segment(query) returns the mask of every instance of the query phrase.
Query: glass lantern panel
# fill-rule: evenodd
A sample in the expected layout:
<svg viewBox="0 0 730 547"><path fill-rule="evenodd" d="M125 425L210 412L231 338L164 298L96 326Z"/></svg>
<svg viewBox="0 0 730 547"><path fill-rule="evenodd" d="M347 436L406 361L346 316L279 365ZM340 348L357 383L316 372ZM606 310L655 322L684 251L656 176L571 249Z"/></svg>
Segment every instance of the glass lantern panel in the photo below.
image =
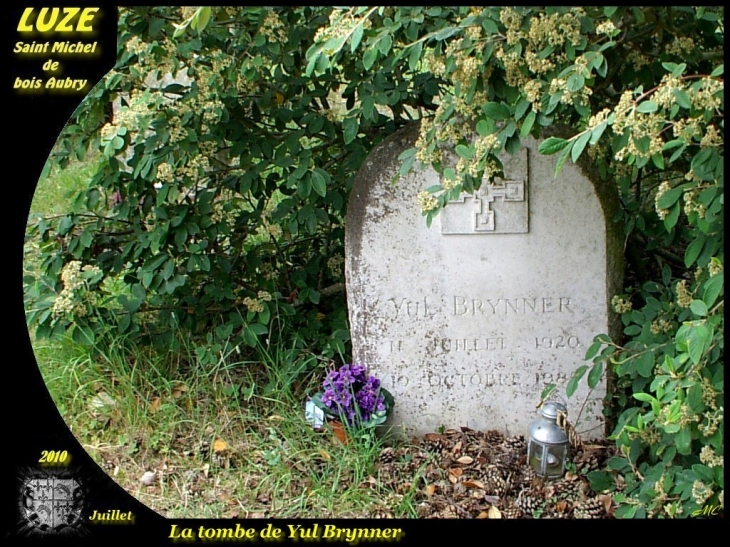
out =
<svg viewBox="0 0 730 547"><path fill-rule="evenodd" d="M530 453L528 465L532 468L539 473L543 474L542 466L543 450L543 446L533 441L530 441L529 444Z"/></svg>
<svg viewBox="0 0 730 547"><path fill-rule="evenodd" d="M547 447L546 462L546 468L545 473L547 477L558 477L563 475L563 464L566 450L564 445L559 445L561 446Z"/></svg>

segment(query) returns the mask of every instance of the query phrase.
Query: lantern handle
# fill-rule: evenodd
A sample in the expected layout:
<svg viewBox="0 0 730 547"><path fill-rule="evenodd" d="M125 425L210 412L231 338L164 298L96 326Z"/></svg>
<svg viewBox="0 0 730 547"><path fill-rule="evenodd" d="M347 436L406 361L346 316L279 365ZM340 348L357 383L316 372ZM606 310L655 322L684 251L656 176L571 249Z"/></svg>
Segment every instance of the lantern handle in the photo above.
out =
<svg viewBox="0 0 730 547"><path fill-rule="evenodd" d="M567 412L558 409L556 423L567 435L570 443L575 449L581 449L583 446L583 441L581 437L577 432L574 426L567 420Z"/></svg>

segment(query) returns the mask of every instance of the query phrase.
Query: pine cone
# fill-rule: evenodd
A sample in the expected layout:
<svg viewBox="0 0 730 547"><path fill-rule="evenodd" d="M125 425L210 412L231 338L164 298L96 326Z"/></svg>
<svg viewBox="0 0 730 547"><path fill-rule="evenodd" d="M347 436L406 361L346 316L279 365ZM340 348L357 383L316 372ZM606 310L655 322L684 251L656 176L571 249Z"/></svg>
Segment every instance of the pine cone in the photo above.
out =
<svg viewBox="0 0 730 547"><path fill-rule="evenodd" d="M386 464L395 461L397 456L396 451L391 447L385 447L380 453L378 459L380 463Z"/></svg>
<svg viewBox="0 0 730 547"><path fill-rule="evenodd" d="M569 480L562 478L553 482L552 485L554 487L556 496L563 499L577 500L582 497L583 484L581 480Z"/></svg>
<svg viewBox="0 0 730 547"><path fill-rule="evenodd" d="M485 491L489 494L502 497L507 491L509 486L501 470L496 465L490 465L482 470L481 478L485 486Z"/></svg>
<svg viewBox="0 0 730 547"><path fill-rule="evenodd" d="M452 505L448 505L434 515L437 518L459 518L459 515L456 509Z"/></svg>
<svg viewBox="0 0 730 547"><path fill-rule="evenodd" d="M602 501L597 498L590 498L576 505L574 512L574 517L578 519L588 519L603 518L605 514L605 509Z"/></svg>
<svg viewBox="0 0 730 547"><path fill-rule="evenodd" d="M522 490L515 501L515 505L530 515L535 510L541 507L544 500L540 495L530 490Z"/></svg>
<svg viewBox="0 0 730 547"><path fill-rule="evenodd" d="M504 442L505 438L503 434L499 431L495 430L489 430L484 435L485 442L490 445L495 446Z"/></svg>
<svg viewBox="0 0 730 547"><path fill-rule="evenodd" d="M584 460L574 462L579 470L581 474L587 474L592 471L599 470L601 466L601 462L599 456L594 453L593 454L587 455Z"/></svg>
<svg viewBox="0 0 730 547"><path fill-rule="evenodd" d="M505 519L518 519L523 517L524 513L522 509L512 504L511 506L505 509L501 510L502 518Z"/></svg>
<svg viewBox="0 0 730 547"><path fill-rule="evenodd" d="M417 510L418 517L423 518L428 518L433 515L434 509L431 504L426 502L422 502L422 503L418 505Z"/></svg>
<svg viewBox="0 0 730 547"><path fill-rule="evenodd" d="M497 454L493 459L494 463L501 468L505 470L505 472L514 472L519 471L524 464L525 463L526 455L524 451L509 450Z"/></svg>
<svg viewBox="0 0 730 547"><path fill-rule="evenodd" d="M528 487L532 485L534 481L538 478L538 474L533 468L525 466L521 468L520 478L519 482L527 486Z"/></svg>
<svg viewBox="0 0 730 547"><path fill-rule="evenodd" d="M527 445L525 440L524 435L515 435L504 440L503 445L507 447L510 450L516 452L523 452L527 450Z"/></svg>
<svg viewBox="0 0 730 547"><path fill-rule="evenodd" d="M397 465L393 462L389 462L380 466L378 478L381 485L385 488L393 489L397 483L397 478L400 473Z"/></svg>
<svg viewBox="0 0 730 547"><path fill-rule="evenodd" d="M390 519L394 518L393 515L388 509L384 508L378 508L372 513L372 518L379 519Z"/></svg>
<svg viewBox="0 0 730 547"><path fill-rule="evenodd" d="M445 434L428 433L419 441L418 445L422 447L429 452L438 453L444 449L450 449L453 444Z"/></svg>

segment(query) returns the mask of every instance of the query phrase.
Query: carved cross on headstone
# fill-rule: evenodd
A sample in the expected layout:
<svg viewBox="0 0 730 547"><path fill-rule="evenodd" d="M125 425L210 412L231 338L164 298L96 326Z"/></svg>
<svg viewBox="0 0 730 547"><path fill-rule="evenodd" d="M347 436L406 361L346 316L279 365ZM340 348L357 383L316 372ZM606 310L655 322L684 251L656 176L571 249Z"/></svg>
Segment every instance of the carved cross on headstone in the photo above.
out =
<svg viewBox="0 0 730 547"><path fill-rule="evenodd" d="M490 205L496 198L500 198L505 202L519 202L524 201L524 181L505 180L507 181L496 181L490 184L483 184L479 191L475 196L475 202L480 204L480 212L475 213L475 223L474 230L477 232L495 232L495 214L494 210L490 209Z"/></svg>
<svg viewBox="0 0 730 547"><path fill-rule="evenodd" d="M503 180L498 178L491 182L485 179L478 191L472 194L462 193L456 200L450 201L440 214L441 233L445 235L452 234L485 234L528 233L529 194L528 187L528 159L527 152L524 148L504 163L504 171L507 177Z"/></svg>
<svg viewBox="0 0 730 547"><path fill-rule="evenodd" d="M441 234L475 234L528 233L528 212L527 185L525 180L496 180L492 183L484 182L480 189L473 194L464 193L456 200L450 201L441 214Z"/></svg>

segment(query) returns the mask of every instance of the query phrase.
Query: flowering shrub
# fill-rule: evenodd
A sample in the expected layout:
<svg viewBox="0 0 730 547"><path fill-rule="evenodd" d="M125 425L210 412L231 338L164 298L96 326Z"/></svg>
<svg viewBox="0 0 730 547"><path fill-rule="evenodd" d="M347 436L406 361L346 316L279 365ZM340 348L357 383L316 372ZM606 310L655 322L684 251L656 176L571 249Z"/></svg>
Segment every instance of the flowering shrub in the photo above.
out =
<svg viewBox="0 0 730 547"><path fill-rule="evenodd" d="M355 364L345 364L337 370L329 372L323 382L324 390L313 397L314 403L330 417L341 420L350 427L372 427L382 424L386 419L393 407L393 397L386 389L382 388L380 380L373 376L369 376L365 365Z"/></svg>
<svg viewBox="0 0 730 547"><path fill-rule="evenodd" d="M687 517L705 506L724 502L724 8L674 6L498 7L208 7L120 9L118 65L93 89L65 129L49 164L62 166L94 149L104 157L100 168L69 214L33 225L41 251L41 268L25 279L28 318L37 336L96 331L108 324L118 325L118 334L170 348L170 333L178 329L204 346L200 363L216 362L218 352L284 342L328 358L347 353L349 338L342 266L346 206L353 179L372 148L403 125L419 120L419 139L400 156L399 175L422 163L439 170L440 181L414 197L429 224L449 201L502 174L501 152L517 153L526 137L545 138L539 152L557 155L556 172L569 160L590 162L606 190L619 200L628 269L623 289L611 302L623 325L621 340L598 334L565 391L570 395L583 380L592 390L603 375L610 375L609 424L620 455L591 477L594 489L614 491L618 518ZM362 380L347 384L339 372L328 379L325 411L366 422L383 417L365 392L385 393ZM147 75L173 73L185 69L189 83L149 85ZM100 270L68 277L73 262ZM89 291L114 287L92 307ZM111 119L108 108L115 99L122 105Z"/></svg>

